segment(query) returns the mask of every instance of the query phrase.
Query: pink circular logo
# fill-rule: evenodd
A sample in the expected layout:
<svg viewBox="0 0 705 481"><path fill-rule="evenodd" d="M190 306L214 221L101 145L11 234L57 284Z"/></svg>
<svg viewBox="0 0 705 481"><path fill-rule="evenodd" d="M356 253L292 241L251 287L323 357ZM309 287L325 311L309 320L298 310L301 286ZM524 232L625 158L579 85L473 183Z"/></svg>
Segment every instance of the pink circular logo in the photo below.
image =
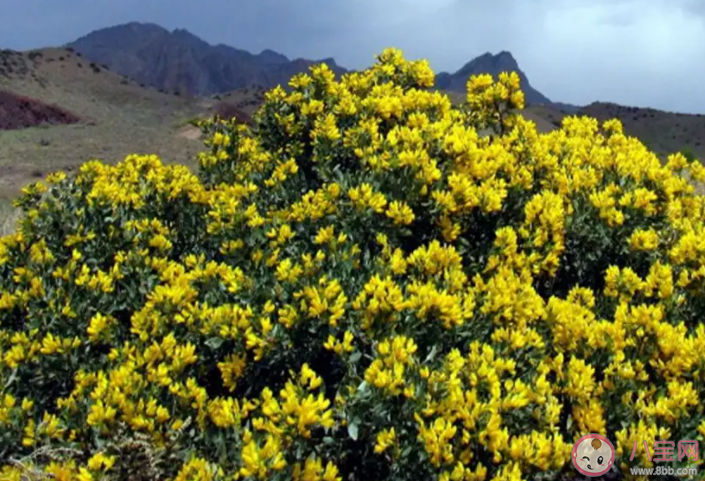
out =
<svg viewBox="0 0 705 481"><path fill-rule="evenodd" d="M590 477L595 477L600 476L608 472L614 463L615 455L615 449L611 442L605 437L599 434L592 433L583 436L573 445L571 458L575 467L580 473Z"/></svg>

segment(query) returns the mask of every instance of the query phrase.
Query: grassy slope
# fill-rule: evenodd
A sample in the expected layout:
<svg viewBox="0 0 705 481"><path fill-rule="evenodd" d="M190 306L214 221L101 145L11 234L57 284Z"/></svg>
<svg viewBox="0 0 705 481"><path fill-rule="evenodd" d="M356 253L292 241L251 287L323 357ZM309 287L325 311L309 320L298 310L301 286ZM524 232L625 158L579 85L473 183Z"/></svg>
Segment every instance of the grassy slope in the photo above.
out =
<svg viewBox="0 0 705 481"><path fill-rule="evenodd" d="M90 159L96 158L113 163L132 153L155 153L168 162L192 163L195 155L201 147L201 143L179 135L179 128L188 119L201 115L209 105L198 100L183 98L140 87L98 66L92 66L85 59L63 49L44 49L12 56L13 71L0 73L0 88L65 108L87 120L82 124L59 126L42 126L19 130L0 132L0 197L10 194L23 184L52 171L62 169L70 171Z"/></svg>
<svg viewBox="0 0 705 481"><path fill-rule="evenodd" d="M705 115L694 115L662 111L648 108L629 107L608 103L594 103L580 110L579 114L594 117L601 121L612 118L617 118L622 121L626 133L640 139L654 152L664 155L680 151L689 148L698 159L705 160Z"/></svg>
<svg viewBox="0 0 705 481"><path fill-rule="evenodd" d="M222 93L214 96L213 99L232 105L237 108L250 115L253 115L258 108L263 103L266 90L267 89L257 86Z"/></svg>

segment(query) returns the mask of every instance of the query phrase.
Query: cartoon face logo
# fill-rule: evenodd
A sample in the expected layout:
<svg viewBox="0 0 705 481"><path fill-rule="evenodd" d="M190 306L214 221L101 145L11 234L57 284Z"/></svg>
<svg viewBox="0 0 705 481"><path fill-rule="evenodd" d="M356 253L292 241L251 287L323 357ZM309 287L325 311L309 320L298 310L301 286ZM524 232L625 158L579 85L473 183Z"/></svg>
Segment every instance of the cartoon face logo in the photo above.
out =
<svg viewBox="0 0 705 481"><path fill-rule="evenodd" d="M587 476L592 477L600 476L608 472L614 462L615 452L613 445L608 439L599 434L592 433L582 436L574 445L572 451L572 461L577 470L581 473Z"/></svg>

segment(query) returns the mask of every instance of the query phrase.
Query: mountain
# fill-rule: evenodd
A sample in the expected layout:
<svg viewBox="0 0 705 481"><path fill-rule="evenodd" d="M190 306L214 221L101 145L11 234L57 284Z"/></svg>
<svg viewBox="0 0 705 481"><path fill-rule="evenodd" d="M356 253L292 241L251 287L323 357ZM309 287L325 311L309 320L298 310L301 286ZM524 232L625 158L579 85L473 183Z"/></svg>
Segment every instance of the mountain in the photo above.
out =
<svg viewBox="0 0 705 481"><path fill-rule="evenodd" d="M331 58L315 61L300 59L292 60L277 52L267 49L257 54L222 44L212 45L184 29L168 30L155 24L133 22L94 31L67 45L92 61L105 66L114 72L166 92L175 92L197 96L207 96L257 85L268 89L278 85L286 86L290 78L297 73L305 72L315 63L327 63L338 75L346 72L346 68L341 67ZM488 52L470 61L455 73L441 73L436 76L436 88L440 90L465 93L468 76L486 73L496 76L503 71L515 71L519 74L527 105L550 105L566 113L576 113L580 107L554 102L532 87L526 75L510 52L502 51L495 55Z"/></svg>
<svg viewBox="0 0 705 481"><path fill-rule="evenodd" d="M108 67L111 71L164 91L203 96L256 85L268 88L281 84L285 86L293 75L306 71L313 64L326 63L338 74L347 71L337 65L333 59L314 61L303 59L290 60L286 56L268 49L256 55L249 52L222 44L212 45L184 29L169 30L154 24L133 22L94 31L67 45L92 61Z"/></svg>
<svg viewBox="0 0 705 481"><path fill-rule="evenodd" d="M517 62L511 53L507 51L502 51L495 55L488 52L475 58L466 64L460 69L454 73L441 73L436 76L436 87L442 90L461 92L465 93L468 78L472 75L485 74L491 74L496 78L501 72L510 71L517 72L521 80L521 87L525 95L526 103L530 105L535 104L553 105L552 101L532 87L526 75L519 67Z"/></svg>
<svg viewBox="0 0 705 481"><path fill-rule="evenodd" d="M553 106L562 112L566 114L577 114L583 107L577 105L560 102L552 102Z"/></svg>

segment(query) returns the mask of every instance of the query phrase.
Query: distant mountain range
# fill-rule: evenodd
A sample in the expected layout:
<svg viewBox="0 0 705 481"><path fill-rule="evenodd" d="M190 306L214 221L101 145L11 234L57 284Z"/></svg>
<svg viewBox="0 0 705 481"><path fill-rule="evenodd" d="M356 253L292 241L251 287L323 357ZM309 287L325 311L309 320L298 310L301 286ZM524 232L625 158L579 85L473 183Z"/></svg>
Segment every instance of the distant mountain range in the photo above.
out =
<svg viewBox="0 0 705 481"><path fill-rule="evenodd" d="M300 58L292 60L281 54L270 50L255 54L223 44L212 45L184 29L169 30L154 24L133 22L94 31L67 45L91 61L107 66L111 71L164 91L201 96L206 96L257 85L266 88L287 84L289 79L295 74L307 71L312 64L326 63L338 74L348 72L331 58L314 61ZM516 71L520 76L527 103L531 105L543 104L553 106L567 112L576 112L580 107L554 102L532 87L528 79L510 52L503 51L495 55L487 53L472 60L455 73L439 73L436 78L436 87L442 90L465 92L467 79L470 75L488 73L496 75L503 71Z"/></svg>
<svg viewBox="0 0 705 481"><path fill-rule="evenodd" d="M314 63L327 63L337 74L347 71L337 65L332 58L315 61L300 59L290 60L285 56L268 49L257 55L226 45L211 45L186 30L180 29L169 31L155 24L133 22L91 32L68 45L88 59L106 66L113 72L164 91L203 96L215 94L249 86L258 85L269 88L279 84L286 84L294 74L305 71Z"/></svg>

